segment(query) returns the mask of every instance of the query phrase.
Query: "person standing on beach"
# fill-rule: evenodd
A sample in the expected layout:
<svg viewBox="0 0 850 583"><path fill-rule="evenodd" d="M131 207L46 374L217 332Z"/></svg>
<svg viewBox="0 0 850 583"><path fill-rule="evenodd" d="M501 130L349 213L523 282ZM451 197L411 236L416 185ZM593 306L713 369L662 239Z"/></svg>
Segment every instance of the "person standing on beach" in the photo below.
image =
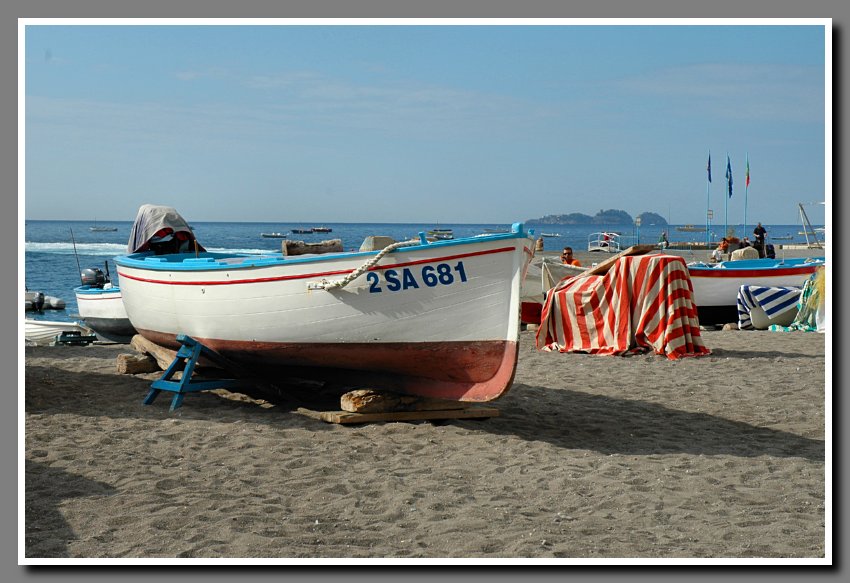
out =
<svg viewBox="0 0 850 583"><path fill-rule="evenodd" d="M562 264L569 265L577 266L581 267L581 262L577 259L573 257L573 249L570 247L565 247L562 252L561 258Z"/></svg>
<svg viewBox="0 0 850 583"><path fill-rule="evenodd" d="M767 231L759 221L753 232L755 238L753 246L758 250L760 259L765 257L765 239Z"/></svg>

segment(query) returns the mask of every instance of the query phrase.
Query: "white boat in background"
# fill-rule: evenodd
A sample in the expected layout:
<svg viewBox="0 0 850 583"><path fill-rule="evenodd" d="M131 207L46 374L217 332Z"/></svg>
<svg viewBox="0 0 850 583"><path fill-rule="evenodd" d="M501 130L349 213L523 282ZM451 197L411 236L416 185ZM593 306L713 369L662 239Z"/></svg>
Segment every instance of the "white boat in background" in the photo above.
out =
<svg viewBox="0 0 850 583"><path fill-rule="evenodd" d="M692 224L687 224L685 225L676 227L676 230L682 232L705 232L707 227L703 226L696 226Z"/></svg>
<svg viewBox="0 0 850 583"><path fill-rule="evenodd" d="M378 251L299 255L202 252L158 254L154 251L135 252L115 258L124 304L131 322L141 335L157 344L178 348L177 335L187 335L254 375L285 378L287 374L304 377L335 378L351 386L370 387L436 398L465 401L489 401L502 395L511 385L517 364L521 285L533 252L534 240L519 222L508 233L430 242L422 232L417 240L394 243ZM157 225L133 227L135 231L158 232Z"/></svg>
<svg viewBox="0 0 850 583"><path fill-rule="evenodd" d="M625 244L624 237L617 232L609 231L602 231L593 233L588 236L588 246L587 248L589 252L595 252L618 253L630 245Z"/></svg>
<svg viewBox="0 0 850 583"><path fill-rule="evenodd" d="M107 276L98 268L87 268L82 271L81 276L82 285L74 289L79 314L84 323L94 331L101 339L121 343L128 343L137 332L130 322L123 304L122 294L120 288L112 284Z"/></svg>
<svg viewBox="0 0 850 583"><path fill-rule="evenodd" d="M52 344L56 339L56 337L68 332L77 332L81 334L91 334L91 330L77 322L41 320L26 318L24 329L25 340L28 345L38 345L43 346Z"/></svg>
<svg viewBox="0 0 850 583"><path fill-rule="evenodd" d="M822 256L814 258L770 259L754 259L722 262L714 264L694 263L688 265L688 270L693 287L693 297L698 309L700 324L723 324L738 321L737 296L742 285L773 287L802 287L807 279L820 267L825 265L825 260Z"/></svg>
<svg viewBox="0 0 850 583"><path fill-rule="evenodd" d="M565 278L573 277L583 273L589 268L581 266L568 265L561 262L558 257L534 256L528 268L526 277L523 283L521 298L521 319L524 324L539 324L546 293Z"/></svg>
<svg viewBox="0 0 850 583"><path fill-rule="evenodd" d="M454 237L453 230L444 228L435 228L428 231L427 234L428 239L435 240L452 240Z"/></svg>
<svg viewBox="0 0 850 583"><path fill-rule="evenodd" d="M287 238L287 235L285 233L277 232L268 232L270 233L263 232L265 233L261 233L261 237L266 238Z"/></svg>

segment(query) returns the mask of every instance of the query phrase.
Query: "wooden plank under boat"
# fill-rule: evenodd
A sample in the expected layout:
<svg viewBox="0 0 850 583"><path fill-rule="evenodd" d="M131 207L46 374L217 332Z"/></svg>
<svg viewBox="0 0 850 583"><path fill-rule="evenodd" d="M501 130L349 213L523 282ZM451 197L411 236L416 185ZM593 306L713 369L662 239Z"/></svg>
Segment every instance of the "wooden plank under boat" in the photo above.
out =
<svg viewBox="0 0 850 583"><path fill-rule="evenodd" d="M157 344L177 348L176 335L185 334L258 376L336 378L352 386L382 388L433 398L468 401L487 401L500 397L511 385L517 363L520 307L520 287L533 252L533 239L519 222L507 233L431 242L425 236L389 250L294 256L204 252L156 255L149 251L115 258L124 304L132 324L142 336ZM332 284L348 276L352 280L339 288Z"/></svg>

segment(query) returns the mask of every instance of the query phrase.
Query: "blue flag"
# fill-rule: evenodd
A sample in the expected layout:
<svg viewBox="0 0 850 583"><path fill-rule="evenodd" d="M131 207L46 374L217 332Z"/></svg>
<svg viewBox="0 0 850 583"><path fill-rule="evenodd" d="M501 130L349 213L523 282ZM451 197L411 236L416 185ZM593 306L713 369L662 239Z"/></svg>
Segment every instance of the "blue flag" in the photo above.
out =
<svg viewBox="0 0 850 583"><path fill-rule="evenodd" d="M708 158L707 170L708 178L708 182L710 183L712 182L711 171L711 163L710 152Z"/></svg>
<svg viewBox="0 0 850 583"><path fill-rule="evenodd" d="M730 160L727 154L727 163L726 174L728 197L731 198L733 191L733 182L731 164Z"/></svg>

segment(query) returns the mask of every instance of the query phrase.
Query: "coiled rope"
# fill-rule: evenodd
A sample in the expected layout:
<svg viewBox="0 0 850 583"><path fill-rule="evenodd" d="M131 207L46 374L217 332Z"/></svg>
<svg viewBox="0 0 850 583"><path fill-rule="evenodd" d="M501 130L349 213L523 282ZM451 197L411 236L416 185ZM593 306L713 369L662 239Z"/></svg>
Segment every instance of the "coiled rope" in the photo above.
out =
<svg viewBox="0 0 850 583"><path fill-rule="evenodd" d="M373 267L387 254L398 248L422 244L419 239L412 240L393 243L382 249L378 254L371 258L362 265L340 280L330 281L323 279L321 282L308 284L308 289L323 289L328 291L336 289L342 288Z"/></svg>

